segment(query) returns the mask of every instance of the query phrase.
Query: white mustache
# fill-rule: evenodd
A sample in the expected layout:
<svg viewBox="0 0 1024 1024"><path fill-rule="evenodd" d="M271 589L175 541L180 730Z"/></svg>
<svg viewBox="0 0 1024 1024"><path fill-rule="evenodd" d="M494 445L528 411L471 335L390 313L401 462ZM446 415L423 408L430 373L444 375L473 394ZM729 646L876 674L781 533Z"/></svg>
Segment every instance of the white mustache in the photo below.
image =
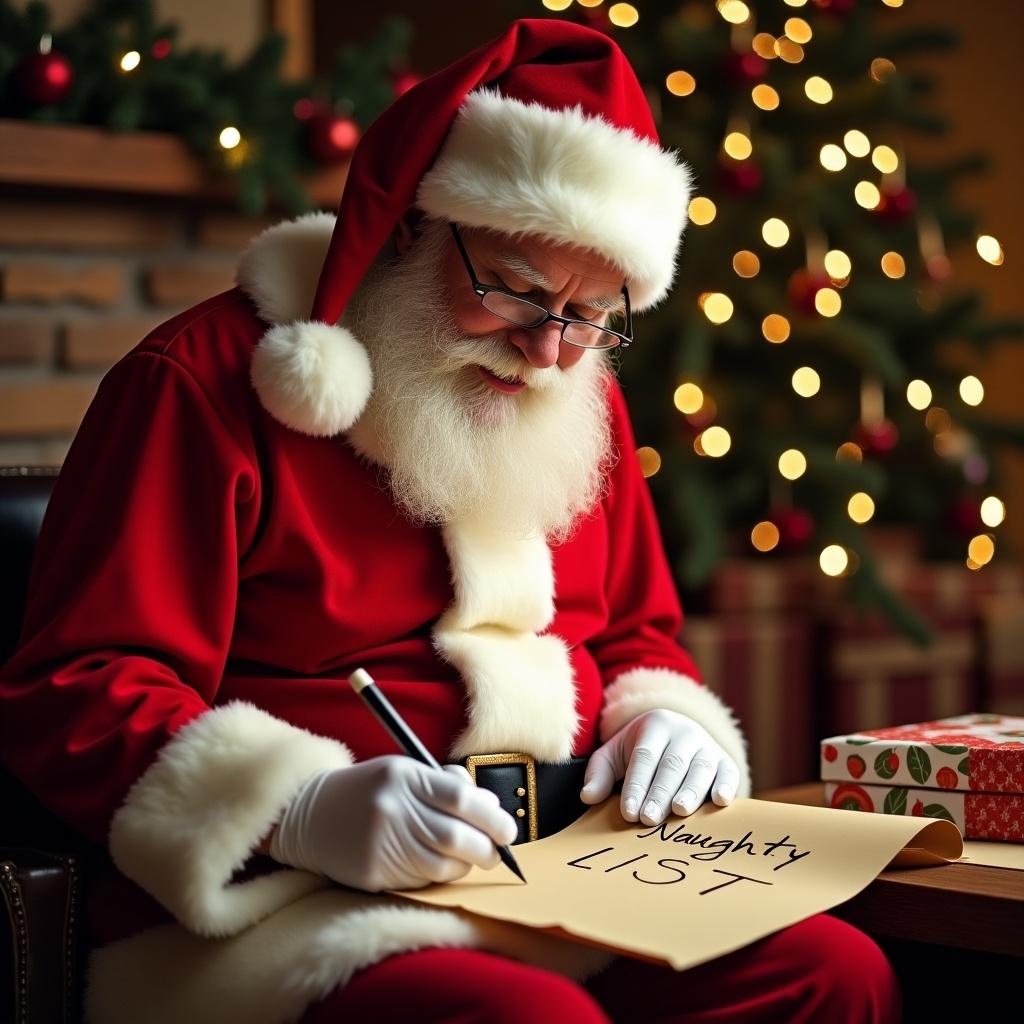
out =
<svg viewBox="0 0 1024 1024"><path fill-rule="evenodd" d="M468 367L481 366L496 376L509 380L525 382L528 387L537 391L546 391L563 383L563 372L557 366L538 368L530 366L520 351L499 335L491 335L478 338L463 338L445 343L445 370L452 372Z"/></svg>

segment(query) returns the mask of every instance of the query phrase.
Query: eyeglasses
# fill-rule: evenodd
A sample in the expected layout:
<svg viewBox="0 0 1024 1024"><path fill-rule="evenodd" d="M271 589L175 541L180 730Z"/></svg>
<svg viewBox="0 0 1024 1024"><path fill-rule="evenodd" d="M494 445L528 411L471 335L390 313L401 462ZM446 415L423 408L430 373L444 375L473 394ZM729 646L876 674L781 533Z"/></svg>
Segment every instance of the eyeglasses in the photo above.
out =
<svg viewBox="0 0 1024 1024"><path fill-rule="evenodd" d="M620 347L628 347L634 340L630 302L626 287L621 288L625 303L626 326L623 334L585 320L566 318L552 313L540 306L503 288L482 284L477 277L456 225L450 224L456 244L472 282L474 290L485 309L515 326L532 329L551 321L561 324L561 340L580 348L605 350Z"/></svg>

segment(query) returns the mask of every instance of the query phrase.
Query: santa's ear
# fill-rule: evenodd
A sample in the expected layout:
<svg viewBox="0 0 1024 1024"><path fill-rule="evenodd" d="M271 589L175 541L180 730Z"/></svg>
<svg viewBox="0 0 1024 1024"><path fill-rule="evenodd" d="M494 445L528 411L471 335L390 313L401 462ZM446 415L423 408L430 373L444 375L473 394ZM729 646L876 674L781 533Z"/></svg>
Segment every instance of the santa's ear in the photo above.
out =
<svg viewBox="0 0 1024 1024"><path fill-rule="evenodd" d="M395 246L399 255L404 255L421 232L424 215L422 211L414 207L410 207L397 222L395 230Z"/></svg>

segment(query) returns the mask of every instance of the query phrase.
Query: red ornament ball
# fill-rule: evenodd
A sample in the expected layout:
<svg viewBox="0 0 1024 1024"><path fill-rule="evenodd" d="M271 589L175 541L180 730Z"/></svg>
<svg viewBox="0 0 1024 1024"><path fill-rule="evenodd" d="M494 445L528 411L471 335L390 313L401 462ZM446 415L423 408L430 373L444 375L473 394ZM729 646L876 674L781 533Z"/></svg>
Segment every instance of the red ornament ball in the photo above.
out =
<svg viewBox="0 0 1024 1024"><path fill-rule="evenodd" d="M718 177L723 187L735 195L751 195L760 189L763 179L760 167L754 160L746 160L740 161L728 160L718 163Z"/></svg>
<svg viewBox="0 0 1024 1024"><path fill-rule="evenodd" d="M392 85L394 96L397 99L403 95L423 80L423 76L411 71L407 70L395 73L392 77Z"/></svg>
<svg viewBox="0 0 1024 1024"><path fill-rule="evenodd" d="M894 224L903 222L913 213L917 205L916 195L907 187L890 190L881 190L881 201L873 212L882 220Z"/></svg>
<svg viewBox="0 0 1024 1024"><path fill-rule="evenodd" d="M887 418L878 423L872 424L858 423L854 433L854 441L861 448L865 455L874 456L882 456L887 454L895 448L899 440L899 431L895 424Z"/></svg>
<svg viewBox="0 0 1024 1024"><path fill-rule="evenodd" d="M807 315L815 316L819 315L815 306L815 297L822 288L831 287L831 282L827 275L800 268L790 277L787 287L787 291L790 302L794 308Z"/></svg>
<svg viewBox="0 0 1024 1024"><path fill-rule="evenodd" d="M981 517L980 506L978 499L967 494L963 494L954 499L947 507L945 511L946 526L959 537L968 538L984 531L985 526Z"/></svg>
<svg viewBox="0 0 1024 1024"><path fill-rule="evenodd" d="M170 39L166 38L160 38L153 42L151 49L151 53L154 58L158 60L164 59L171 53L172 47L172 43Z"/></svg>
<svg viewBox="0 0 1024 1024"><path fill-rule="evenodd" d="M15 72L17 87L21 95L31 103L38 106L49 105L59 103L69 93L74 81L74 70L68 58L58 51L51 50L28 55L18 65Z"/></svg>
<svg viewBox="0 0 1024 1024"><path fill-rule="evenodd" d="M742 53L731 51L724 59L722 63L722 69L725 79L738 87L750 86L764 78L768 69L767 61L755 53L749 51Z"/></svg>
<svg viewBox="0 0 1024 1024"><path fill-rule="evenodd" d="M804 509L794 506L786 506L774 510L769 514L769 518L779 531L778 550L782 553L798 553L804 549L813 536L815 525L813 517Z"/></svg>
<svg viewBox="0 0 1024 1024"><path fill-rule="evenodd" d="M349 157L359 141L360 130L356 122L350 117L338 115L328 110L319 110L306 118L307 132L307 142L311 153L320 163L329 164L341 162Z"/></svg>

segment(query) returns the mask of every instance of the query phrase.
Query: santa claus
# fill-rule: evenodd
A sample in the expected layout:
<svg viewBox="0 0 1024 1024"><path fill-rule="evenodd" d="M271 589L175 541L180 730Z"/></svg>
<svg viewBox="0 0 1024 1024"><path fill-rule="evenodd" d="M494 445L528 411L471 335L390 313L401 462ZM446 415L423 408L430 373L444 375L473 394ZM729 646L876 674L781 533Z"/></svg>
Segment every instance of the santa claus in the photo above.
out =
<svg viewBox="0 0 1024 1024"><path fill-rule="evenodd" d="M690 190L686 165L660 147L645 96L626 60L607 35L557 21L527 21L404 94L366 134L355 153L337 217L314 215L267 230L242 257L237 286L163 324L107 374L64 466L42 531L20 647L0 683L5 758L52 808L109 854L112 869L97 881L87 1013L96 1022L427 1020L873 1020L893 1019L898 993L885 959L865 935L821 916L683 975L507 925L403 902L382 891L415 888L497 864L496 846L554 832L622 783L621 814L646 825L751 791L743 738L730 711L706 689L678 640L681 618L610 358L633 342L633 314L654 305L670 288ZM401 757L343 680L366 667L447 772Z"/></svg>

